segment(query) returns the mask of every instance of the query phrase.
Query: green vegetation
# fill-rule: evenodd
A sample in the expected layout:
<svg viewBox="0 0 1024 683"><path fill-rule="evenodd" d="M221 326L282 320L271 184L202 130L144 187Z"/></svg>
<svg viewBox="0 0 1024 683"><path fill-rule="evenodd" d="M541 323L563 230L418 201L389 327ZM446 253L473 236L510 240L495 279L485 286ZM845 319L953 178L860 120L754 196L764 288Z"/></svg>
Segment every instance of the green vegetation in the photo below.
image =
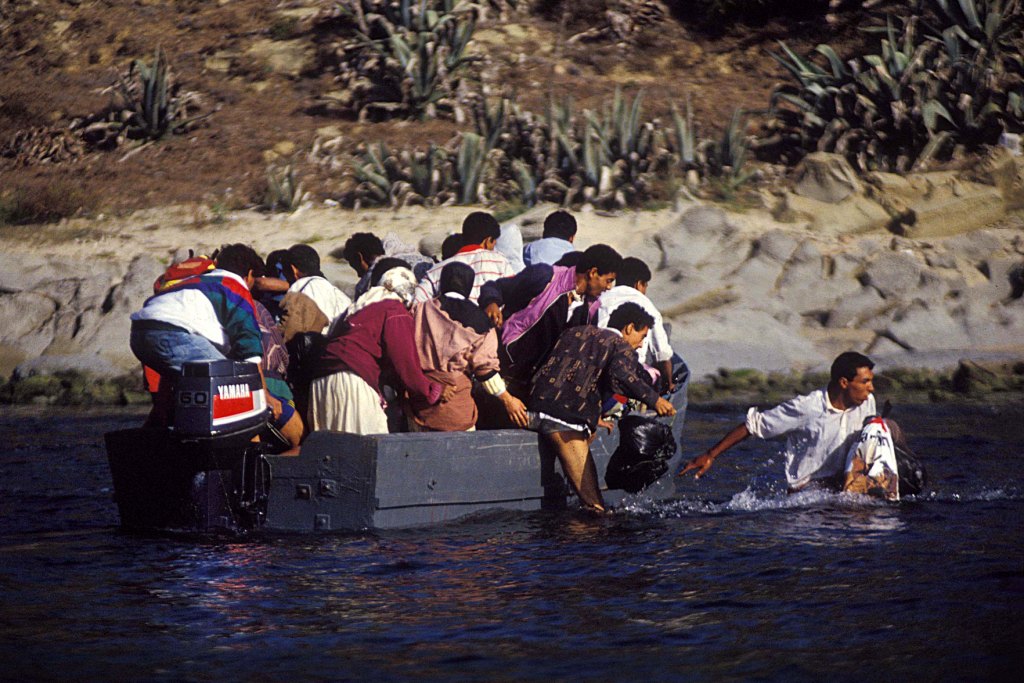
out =
<svg viewBox="0 0 1024 683"><path fill-rule="evenodd" d="M179 86L175 82L165 53L159 47L155 50L152 64L148 64L140 60L133 61L127 74L118 78L117 89L126 107L132 114L123 125L123 134L132 139L158 140L171 133L185 132L202 117L191 115L191 111L198 98L194 93L181 93Z"/></svg>
<svg viewBox="0 0 1024 683"><path fill-rule="evenodd" d="M780 44L783 53L772 56L789 71L794 81L778 88L771 99L775 117L768 127L771 134L778 136L780 159L794 164L804 153L815 150L842 153L863 172L876 170L906 172L996 143L1003 130L1024 130L1024 19L1019 0L918 0L902 15L888 15L877 54L858 55L844 62L829 45L819 45L816 51L826 64L796 54L784 43Z"/></svg>
<svg viewBox="0 0 1024 683"><path fill-rule="evenodd" d="M600 111L588 109L577 111L571 98L549 101L543 117L521 108L509 97L492 103L482 100L473 111L475 131L461 133L442 147L432 145L426 150L391 152L383 143L364 147L348 163L356 184L340 201L345 206L472 203L533 205L538 200L568 205L591 204L600 208L618 208L671 200L687 170L697 172L708 195L730 199L752 175L747 168L748 148L744 115L739 109L720 140L696 140L696 128L688 102L685 115L676 111L671 129L643 117L643 92L630 98L617 89L612 98Z"/></svg>
<svg viewBox="0 0 1024 683"><path fill-rule="evenodd" d="M985 401L1024 400L1024 362L981 364L963 360L954 371L938 371L920 368L895 368L877 372L875 378L876 391L883 397L915 402L941 402L971 400ZM826 386L829 374L822 372L765 373L752 369L720 370L716 373L690 383L689 398L692 403L775 403Z"/></svg>
<svg viewBox="0 0 1024 683"><path fill-rule="evenodd" d="M268 167L266 175L267 186L262 207L271 211L295 212L308 197L308 193L303 192L302 183L298 179L293 166L289 164L283 168Z"/></svg>
<svg viewBox="0 0 1024 683"><path fill-rule="evenodd" d="M467 49L476 26L476 15L473 6L451 0L348 0L335 4L334 10L324 16L316 27L317 31L331 35L328 66L336 72L335 80L351 97L349 105L360 118L383 119L396 117L422 119L452 114L456 106L456 94L466 67L477 59L468 54Z"/></svg>
<svg viewBox="0 0 1024 683"><path fill-rule="evenodd" d="M0 404L33 404L75 406L86 405L129 405L149 402L149 394L143 390L138 375L129 375L112 379L99 379L78 371L68 370L50 374L33 375L0 383Z"/></svg>

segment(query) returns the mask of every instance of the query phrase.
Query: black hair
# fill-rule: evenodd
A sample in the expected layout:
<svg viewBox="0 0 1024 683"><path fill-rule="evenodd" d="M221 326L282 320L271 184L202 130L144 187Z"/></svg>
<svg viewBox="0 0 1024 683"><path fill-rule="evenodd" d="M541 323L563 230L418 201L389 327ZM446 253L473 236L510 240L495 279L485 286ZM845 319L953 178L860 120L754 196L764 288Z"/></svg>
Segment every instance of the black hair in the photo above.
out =
<svg viewBox="0 0 1024 683"><path fill-rule="evenodd" d="M500 236L500 226L496 219L489 213L480 211L476 211L469 214L464 220L462 226L462 235L465 241L464 244L481 244L488 238L498 239Z"/></svg>
<svg viewBox="0 0 1024 683"><path fill-rule="evenodd" d="M441 247L441 259L446 260L456 254L465 244L463 235L458 233L450 235L443 240Z"/></svg>
<svg viewBox="0 0 1024 683"><path fill-rule="evenodd" d="M294 281L294 275L290 267L290 261L288 255L288 250L273 250L268 254L266 260L266 270L265 272L268 276L286 280L290 283Z"/></svg>
<svg viewBox="0 0 1024 683"><path fill-rule="evenodd" d="M567 240L575 236L577 229L577 222L573 215L564 210L557 210L547 216L544 222L543 233L544 238L552 237L561 238Z"/></svg>
<svg viewBox="0 0 1024 683"><path fill-rule="evenodd" d="M308 245L299 243L291 246L288 250L288 257L291 264L301 273L306 276L323 276L320 267L320 258L318 252L312 247Z"/></svg>
<svg viewBox="0 0 1024 683"><path fill-rule="evenodd" d="M617 271L616 284L634 287L640 282L649 283L652 277L650 269L646 263L640 259L635 257L625 257L622 261L621 265Z"/></svg>
<svg viewBox="0 0 1024 683"><path fill-rule="evenodd" d="M596 268L599 275L611 273L617 273L622 263L622 257L610 245L598 244L590 247L584 252L582 257L576 266L576 274L586 274L591 268Z"/></svg>
<svg viewBox="0 0 1024 683"><path fill-rule="evenodd" d="M344 259L350 263L356 262L360 254L368 263L373 261L374 257L383 256L385 252L382 240L372 233L358 232L350 236L346 241L342 250L342 255Z"/></svg>
<svg viewBox="0 0 1024 683"><path fill-rule="evenodd" d="M577 251L569 251L564 253L554 265L568 267L576 267L583 258L583 252Z"/></svg>
<svg viewBox="0 0 1024 683"><path fill-rule="evenodd" d="M831 382L838 382L842 377L851 380L855 378L859 368L866 367L870 370L874 368L874 363L866 356L857 352L848 351L838 355L832 363L830 372Z"/></svg>
<svg viewBox="0 0 1024 683"><path fill-rule="evenodd" d="M616 329L621 331L631 322L636 330L647 328L650 329L654 323L654 319L652 315L642 308L639 304L632 302L628 302L622 304L613 310L608 321L607 327Z"/></svg>
<svg viewBox="0 0 1024 683"><path fill-rule="evenodd" d="M265 265L262 259L252 247L241 243L235 243L221 247L217 254L216 261L217 268L223 269L245 278L251 271L254 277L263 276Z"/></svg>
<svg viewBox="0 0 1024 683"><path fill-rule="evenodd" d="M471 294L475 278L475 272L469 265L459 262L453 262L444 266L441 271L438 284L438 294L451 292L456 293L468 298Z"/></svg>
<svg viewBox="0 0 1024 683"><path fill-rule="evenodd" d="M377 286L385 273L390 270L396 268L401 267L412 270L410 264L404 260L392 257L380 258L374 263L370 280L370 286L373 287Z"/></svg>

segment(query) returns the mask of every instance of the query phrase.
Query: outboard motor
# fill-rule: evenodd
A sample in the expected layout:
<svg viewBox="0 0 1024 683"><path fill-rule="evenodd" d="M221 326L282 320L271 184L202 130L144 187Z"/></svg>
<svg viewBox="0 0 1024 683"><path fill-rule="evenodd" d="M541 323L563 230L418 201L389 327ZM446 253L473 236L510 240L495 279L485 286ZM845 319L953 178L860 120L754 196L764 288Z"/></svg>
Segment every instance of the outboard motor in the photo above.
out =
<svg viewBox="0 0 1024 683"><path fill-rule="evenodd" d="M195 444L210 452L241 449L266 427L268 408L257 365L251 363L228 360L205 361L183 363L183 373L174 390L174 414L171 432L174 439L184 444Z"/></svg>
<svg viewBox="0 0 1024 683"><path fill-rule="evenodd" d="M106 434L108 454L122 523L125 528L244 531L261 526L265 514L269 484L269 465L264 457L265 443L252 440L267 429L270 414L257 365L245 362L218 360L186 363L174 387L174 413L170 428L129 430Z"/></svg>

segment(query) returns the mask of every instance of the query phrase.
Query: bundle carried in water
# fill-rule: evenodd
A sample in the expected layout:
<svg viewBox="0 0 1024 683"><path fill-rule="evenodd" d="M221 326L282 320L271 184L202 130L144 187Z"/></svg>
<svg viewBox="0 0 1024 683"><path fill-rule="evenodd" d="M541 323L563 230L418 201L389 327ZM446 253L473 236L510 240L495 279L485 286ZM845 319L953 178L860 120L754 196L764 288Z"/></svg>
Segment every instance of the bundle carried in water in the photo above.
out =
<svg viewBox="0 0 1024 683"><path fill-rule="evenodd" d="M609 489L621 489L631 493L638 493L656 481L668 470L669 461L676 452L677 444L668 425L651 418L634 415L628 415L620 421L620 444L608 462L604 479Z"/></svg>
<svg viewBox="0 0 1024 683"><path fill-rule="evenodd" d="M899 490L902 495L919 494L927 484L927 473L924 466L918 458L912 451L897 444L895 450L899 481Z"/></svg>

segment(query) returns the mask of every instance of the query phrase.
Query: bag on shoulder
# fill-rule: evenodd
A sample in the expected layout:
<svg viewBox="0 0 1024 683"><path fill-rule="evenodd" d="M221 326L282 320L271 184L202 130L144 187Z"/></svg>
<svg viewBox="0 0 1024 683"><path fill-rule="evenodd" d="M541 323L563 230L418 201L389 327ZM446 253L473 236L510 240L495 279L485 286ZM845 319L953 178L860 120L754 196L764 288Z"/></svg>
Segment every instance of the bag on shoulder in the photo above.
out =
<svg viewBox="0 0 1024 683"><path fill-rule="evenodd" d="M187 278L202 274L217 267L214 259L204 256L191 256L187 259L172 265L161 275L155 280L153 285L154 293L158 293L170 287Z"/></svg>

